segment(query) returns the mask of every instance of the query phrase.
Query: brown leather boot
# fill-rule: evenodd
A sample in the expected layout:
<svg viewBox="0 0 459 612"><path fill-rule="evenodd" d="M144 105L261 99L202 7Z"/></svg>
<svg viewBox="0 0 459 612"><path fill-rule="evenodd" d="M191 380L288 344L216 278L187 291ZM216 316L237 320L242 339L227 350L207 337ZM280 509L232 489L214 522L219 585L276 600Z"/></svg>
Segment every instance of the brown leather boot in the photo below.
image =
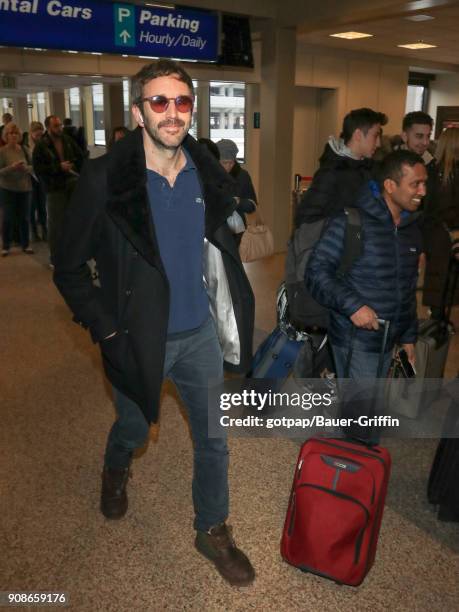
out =
<svg viewBox="0 0 459 612"><path fill-rule="evenodd" d="M214 563L216 568L223 578L233 586L247 586L253 582L255 578L255 571L246 555L241 550L237 548L231 534L231 528L224 523L210 529L209 532L197 531L195 545L197 549L201 554Z"/></svg>
<svg viewBox="0 0 459 612"><path fill-rule="evenodd" d="M116 469L104 467L102 478L101 510L105 517L109 519L120 519L125 515L128 507L128 500L126 491L126 487L129 474L129 467Z"/></svg>

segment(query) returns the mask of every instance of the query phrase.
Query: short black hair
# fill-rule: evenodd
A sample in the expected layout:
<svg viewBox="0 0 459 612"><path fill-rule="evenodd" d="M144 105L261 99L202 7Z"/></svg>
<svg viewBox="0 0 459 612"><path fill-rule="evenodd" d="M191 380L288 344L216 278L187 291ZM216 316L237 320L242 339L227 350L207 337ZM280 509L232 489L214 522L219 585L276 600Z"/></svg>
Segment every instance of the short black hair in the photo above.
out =
<svg viewBox="0 0 459 612"><path fill-rule="evenodd" d="M132 79L131 88L131 95L133 103L139 106L143 105L141 102L143 95L143 88L147 83L156 78L163 76L177 75L178 79L186 84L189 88L192 95L194 95L194 89L192 79L182 66L178 62L165 58L163 58L145 65Z"/></svg>
<svg viewBox="0 0 459 612"><path fill-rule="evenodd" d="M376 124L383 126L387 124L388 119L386 114L367 108L359 108L351 111L346 115L343 121L342 131L340 135L346 145L351 140L352 136L356 129L359 129L366 135L371 127Z"/></svg>
<svg viewBox="0 0 459 612"><path fill-rule="evenodd" d="M47 129L49 128L50 123L53 118L60 118L56 115L52 114L48 116L47 116L44 121L44 124Z"/></svg>
<svg viewBox="0 0 459 612"><path fill-rule="evenodd" d="M70 118L65 118L63 121L63 125L67 127L68 126L72 126L72 119Z"/></svg>
<svg viewBox="0 0 459 612"><path fill-rule="evenodd" d="M422 111L415 111L408 113L404 116L402 126L402 131L405 131L410 128L415 124L428 125L432 128L433 126L433 121L432 117L428 114Z"/></svg>
<svg viewBox="0 0 459 612"><path fill-rule="evenodd" d="M403 166L407 165L408 166L413 167L417 164L425 165L422 157L412 151L399 149L399 150L389 153L381 162L378 174L380 188L383 189L384 181L387 179L393 179L398 185L403 175Z"/></svg>

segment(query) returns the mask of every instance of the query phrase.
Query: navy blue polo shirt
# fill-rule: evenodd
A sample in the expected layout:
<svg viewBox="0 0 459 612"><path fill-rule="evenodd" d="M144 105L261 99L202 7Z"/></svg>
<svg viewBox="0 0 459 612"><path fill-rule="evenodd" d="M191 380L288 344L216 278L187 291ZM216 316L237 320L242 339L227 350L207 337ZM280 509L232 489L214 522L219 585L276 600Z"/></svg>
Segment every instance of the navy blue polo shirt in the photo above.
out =
<svg viewBox="0 0 459 612"><path fill-rule="evenodd" d="M203 280L203 247L205 231L204 201L196 167L188 153L182 149L186 157L186 164L177 176L173 188L169 184L167 179L154 171L147 169L147 185L151 212L153 217L161 257L170 286L170 305L168 327L168 334L183 332L197 328L205 322L209 315L209 303Z"/></svg>

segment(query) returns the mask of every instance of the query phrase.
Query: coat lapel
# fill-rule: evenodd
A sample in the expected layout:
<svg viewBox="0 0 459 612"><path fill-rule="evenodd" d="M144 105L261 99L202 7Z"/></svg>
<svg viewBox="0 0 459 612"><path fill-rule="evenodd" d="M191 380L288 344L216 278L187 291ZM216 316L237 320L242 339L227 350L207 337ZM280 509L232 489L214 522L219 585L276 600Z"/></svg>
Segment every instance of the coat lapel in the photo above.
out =
<svg viewBox="0 0 459 612"><path fill-rule="evenodd" d="M151 214L147 188L146 163L141 129L138 128L117 143L109 153L107 187L108 195L107 210L111 217L136 250L150 263L164 272ZM225 171L205 147L197 143L191 136L187 136L183 144L191 156L197 168L206 205L205 214L205 234L208 239L215 243L218 228L225 224L227 218L234 209L234 181Z"/></svg>
<svg viewBox="0 0 459 612"><path fill-rule="evenodd" d="M235 207L233 196L235 192L234 179L223 169L219 163L205 147L197 142L194 138L188 135L183 144L191 156L198 170L201 182L206 207L205 211L205 231L207 239L212 240L218 228L226 222L226 218L232 213Z"/></svg>
<svg viewBox="0 0 459 612"><path fill-rule="evenodd" d="M107 208L109 214L125 236L139 253L150 263L154 266L163 269L159 254L159 248L154 230L151 216L146 182L147 178L145 156L141 129L138 128L116 143L109 155L109 160L107 180L108 199Z"/></svg>

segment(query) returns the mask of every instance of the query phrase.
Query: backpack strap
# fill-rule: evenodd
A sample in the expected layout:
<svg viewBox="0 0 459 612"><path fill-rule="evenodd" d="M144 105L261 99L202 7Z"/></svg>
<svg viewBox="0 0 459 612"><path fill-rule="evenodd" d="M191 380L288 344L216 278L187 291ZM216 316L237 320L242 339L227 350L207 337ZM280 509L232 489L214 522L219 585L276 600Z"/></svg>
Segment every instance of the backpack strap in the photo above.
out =
<svg viewBox="0 0 459 612"><path fill-rule="evenodd" d="M360 211L356 208L349 208L345 207L344 211L346 215L346 224L344 240L344 247L342 259L339 267L337 271L339 275L344 275L352 266L354 262L358 259L362 253L362 242L361 231L362 227Z"/></svg>

